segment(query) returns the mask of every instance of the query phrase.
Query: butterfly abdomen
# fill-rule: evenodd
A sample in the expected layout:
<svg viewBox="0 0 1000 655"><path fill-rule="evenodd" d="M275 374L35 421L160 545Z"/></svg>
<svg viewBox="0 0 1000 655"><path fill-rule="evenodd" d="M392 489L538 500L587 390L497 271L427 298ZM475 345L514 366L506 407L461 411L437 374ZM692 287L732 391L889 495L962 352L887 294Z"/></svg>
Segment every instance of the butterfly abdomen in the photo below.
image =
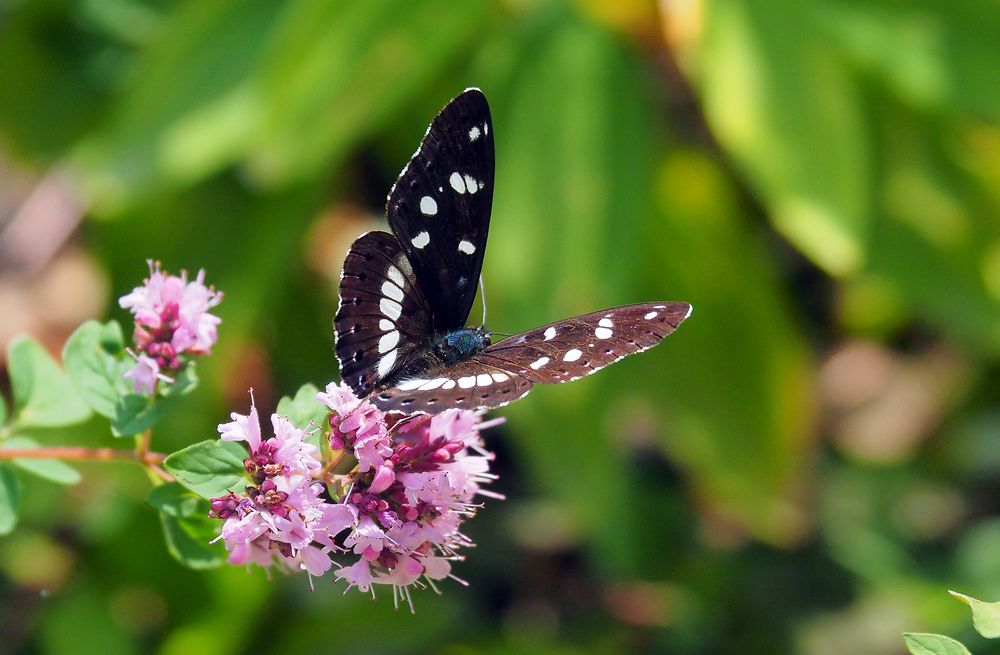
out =
<svg viewBox="0 0 1000 655"><path fill-rule="evenodd" d="M435 351L441 358L445 364L453 364L468 359L482 351L491 344L491 336L489 332L481 328L463 328L448 333L435 340L433 347Z"/></svg>

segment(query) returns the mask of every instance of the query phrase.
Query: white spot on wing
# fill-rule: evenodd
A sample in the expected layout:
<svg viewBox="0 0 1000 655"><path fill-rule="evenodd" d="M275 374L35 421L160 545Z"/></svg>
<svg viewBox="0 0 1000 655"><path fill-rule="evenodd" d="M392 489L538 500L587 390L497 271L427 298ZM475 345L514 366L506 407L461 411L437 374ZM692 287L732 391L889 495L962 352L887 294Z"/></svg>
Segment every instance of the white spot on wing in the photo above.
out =
<svg viewBox="0 0 1000 655"><path fill-rule="evenodd" d="M458 245L458 251L466 254L471 255L475 253L476 249L475 245L471 242L466 240L461 240Z"/></svg>
<svg viewBox="0 0 1000 655"><path fill-rule="evenodd" d="M380 319L379 324L379 329L383 331L387 331L394 330L396 326L393 322L387 319Z"/></svg>
<svg viewBox="0 0 1000 655"><path fill-rule="evenodd" d="M416 379L406 380L399 383L396 388L403 391L407 391L415 389L428 382L427 379Z"/></svg>
<svg viewBox="0 0 1000 655"><path fill-rule="evenodd" d="M449 380L442 377L440 378L436 378L427 382L419 387L419 390L424 391L432 390L442 386Z"/></svg>
<svg viewBox="0 0 1000 655"><path fill-rule="evenodd" d="M468 134L470 141L474 141L478 139L481 133L478 126L474 126L470 129Z"/></svg>
<svg viewBox="0 0 1000 655"><path fill-rule="evenodd" d="M475 386L476 382L476 376L466 376L458 379L458 386L463 389L467 389Z"/></svg>
<svg viewBox="0 0 1000 655"><path fill-rule="evenodd" d="M458 193L463 194L466 192L466 187L465 182L460 174L456 171L457 172L453 172L449 179L449 182L452 188Z"/></svg>
<svg viewBox="0 0 1000 655"><path fill-rule="evenodd" d="M397 351L393 350L385 355L379 360L377 371L379 377L384 377L390 373L394 365L397 357Z"/></svg>
<svg viewBox="0 0 1000 655"><path fill-rule="evenodd" d="M604 327L599 327L595 329L594 335L599 339L607 339L612 337L613 333L611 329Z"/></svg>
<svg viewBox="0 0 1000 655"><path fill-rule="evenodd" d="M443 384L442 389L446 390L450 390L456 386L456 381L454 380L449 379L448 381Z"/></svg>
<svg viewBox="0 0 1000 655"><path fill-rule="evenodd" d="M405 280L400 270L394 266L390 265L387 270L387 277L398 286L402 289L405 285Z"/></svg>
<svg viewBox="0 0 1000 655"><path fill-rule="evenodd" d="M428 231L422 231L413 238L411 240L412 245L419 249L421 249L428 245L430 241L430 237Z"/></svg>
<svg viewBox="0 0 1000 655"><path fill-rule="evenodd" d="M538 370L539 369L550 361L549 357L543 356L530 364L529 366L534 370Z"/></svg>
<svg viewBox="0 0 1000 655"><path fill-rule="evenodd" d="M467 173L464 177L464 181L466 186L469 193L472 194L476 193L479 189L477 181Z"/></svg>
<svg viewBox="0 0 1000 655"><path fill-rule="evenodd" d="M423 214L429 216L437 215L438 208L436 200L430 196L423 196L420 201L420 209Z"/></svg>
<svg viewBox="0 0 1000 655"><path fill-rule="evenodd" d="M488 374L479 374L476 379L477 386L483 387L488 386L492 384L492 377Z"/></svg>
<svg viewBox="0 0 1000 655"><path fill-rule="evenodd" d="M572 362L578 360L582 355L582 351L574 348L567 351L563 357L563 361L568 362Z"/></svg>
<svg viewBox="0 0 1000 655"><path fill-rule="evenodd" d="M386 298L381 298L379 306L381 312L391 320L394 321L400 317L402 308L401 304L390 299Z"/></svg>
<svg viewBox="0 0 1000 655"><path fill-rule="evenodd" d="M494 381L499 383L509 380L509 375L502 373L492 373L491 375Z"/></svg>
<svg viewBox="0 0 1000 655"><path fill-rule="evenodd" d="M487 135L489 134L489 127L488 123L484 123L483 127L484 131L484 134Z"/></svg>
<svg viewBox="0 0 1000 655"><path fill-rule="evenodd" d="M601 319L598 323L599 327L609 328L613 327L613 323L611 319L607 317Z"/></svg>
<svg viewBox="0 0 1000 655"><path fill-rule="evenodd" d="M396 301L402 301L404 296L402 289L391 282L387 281L383 283L381 290L383 295Z"/></svg>
<svg viewBox="0 0 1000 655"><path fill-rule="evenodd" d="M651 311L644 315L644 319L648 320L652 320L654 318L658 315L658 311Z"/></svg>
<svg viewBox="0 0 1000 655"><path fill-rule="evenodd" d="M545 330L544 335L544 340L546 341L550 340L556 336L557 332L556 327L550 327Z"/></svg>
<svg viewBox="0 0 1000 655"><path fill-rule="evenodd" d="M400 333L396 330L392 330L381 337L378 344L378 349L380 353L386 353L389 351L394 349L398 343L400 338Z"/></svg>

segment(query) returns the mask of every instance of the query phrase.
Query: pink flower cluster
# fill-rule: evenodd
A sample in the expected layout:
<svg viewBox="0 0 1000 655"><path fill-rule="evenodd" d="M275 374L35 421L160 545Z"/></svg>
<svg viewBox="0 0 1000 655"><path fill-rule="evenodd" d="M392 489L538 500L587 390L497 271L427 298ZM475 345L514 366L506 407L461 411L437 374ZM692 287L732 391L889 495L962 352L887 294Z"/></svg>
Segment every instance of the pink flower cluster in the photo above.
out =
<svg viewBox="0 0 1000 655"><path fill-rule="evenodd" d="M194 281L188 282L186 272L177 277L161 272L159 264L149 260L150 274L143 284L119 300L120 307L129 309L135 316L134 339L136 365L124 375L133 382L136 393L153 394L158 380L173 381L165 374L178 372L184 365L183 355L207 355L217 339L217 326L222 320L208 311L222 301L222 293L204 285L204 270L200 271Z"/></svg>
<svg viewBox="0 0 1000 655"><path fill-rule="evenodd" d="M226 519L222 534L232 562L291 565L318 575L331 566L328 555L341 554L350 560L333 571L335 577L362 591L374 593L375 584L393 585L395 600L410 600L409 587L429 585L451 575L451 561L459 559L458 550L473 543L460 531L462 522L478 510L477 496L503 497L482 488L496 477L488 472L493 455L484 449L479 431L497 422L482 423L480 412L452 409L431 417L382 413L368 401L359 399L345 386L332 383L316 397L329 408L329 441L335 464L351 454L357 464L348 474L327 474L301 433L280 417L274 416L275 437L261 443L254 409L249 418L233 414L234 422L220 426L223 439L243 439L251 446L246 470L254 481L245 494L233 494L212 500L212 515Z"/></svg>
<svg viewBox="0 0 1000 655"><path fill-rule="evenodd" d="M321 468L316 447L306 441L307 434L276 414L272 416L273 437L263 440L256 408L252 403L250 414L246 416L233 413L231 422L219 425L221 439L229 441L245 441L250 452L243 465L251 482L242 494L231 493L211 500L210 516L225 519L221 534L232 564L257 564L265 567L275 563L319 577L331 567L330 552L338 549L333 538L353 521L353 516L345 506L328 503L324 497L324 486L312 478Z"/></svg>

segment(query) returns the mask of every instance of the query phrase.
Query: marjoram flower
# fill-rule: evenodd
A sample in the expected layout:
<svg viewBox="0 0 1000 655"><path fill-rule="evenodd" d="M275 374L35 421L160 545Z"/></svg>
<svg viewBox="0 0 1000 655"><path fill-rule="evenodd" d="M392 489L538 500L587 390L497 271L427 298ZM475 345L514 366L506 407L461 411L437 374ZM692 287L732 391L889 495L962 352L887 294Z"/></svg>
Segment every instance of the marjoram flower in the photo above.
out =
<svg viewBox="0 0 1000 655"><path fill-rule="evenodd" d="M155 392L157 381L171 382L169 375L179 372L186 364L186 357L208 354L217 338L217 327L222 319L210 313L210 309L221 302L223 294L204 284L204 270L200 270L195 280L189 282L184 271L179 277L162 273L159 264L149 260L150 275L141 286L119 299L120 306L130 310L135 316L133 336L136 352L130 351L137 363L124 377L132 381L136 393L151 394Z"/></svg>
<svg viewBox="0 0 1000 655"><path fill-rule="evenodd" d="M494 455L485 450L479 431L500 421L483 422L481 412L451 409L434 416L386 413L354 395L346 385L332 383L316 398L328 408L330 461L325 467L317 458L317 449L305 440L306 434L278 415L271 417L275 436L263 441L254 407L248 416L233 414L233 422L218 426L223 439L246 441L249 452L245 465L250 482L244 493L213 499L211 515L226 520L221 533L232 562L303 569L315 576L334 566L330 557L338 560L333 576L374 595L374 585L392 585L394 603L402 599L412 607L410 588L429 586L436 590L435 582L447 577L463 582L450 573L452 562L462 559L460 549L474 545L461 531L463 521L474 516L480 505L476 496L503 497L482 487L495 479L488 469ZM355 463L348 473L331 473L343 469L349 455Z"/></svg>

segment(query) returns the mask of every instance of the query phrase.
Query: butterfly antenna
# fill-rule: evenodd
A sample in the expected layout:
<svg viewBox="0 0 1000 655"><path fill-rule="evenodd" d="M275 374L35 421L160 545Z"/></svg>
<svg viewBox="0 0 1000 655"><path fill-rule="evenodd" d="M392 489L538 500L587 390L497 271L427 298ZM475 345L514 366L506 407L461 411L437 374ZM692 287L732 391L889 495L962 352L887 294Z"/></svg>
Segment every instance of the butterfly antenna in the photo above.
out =
<svg viewBox="0 0 1000 655"><path fill-rule="evenodd" d="M486 301L484 284L482 275L480 275L479 280L479 284L482 302L483 312L482 324L481 327L485 327L486 323L487 313L487 308Z"/></svg>

